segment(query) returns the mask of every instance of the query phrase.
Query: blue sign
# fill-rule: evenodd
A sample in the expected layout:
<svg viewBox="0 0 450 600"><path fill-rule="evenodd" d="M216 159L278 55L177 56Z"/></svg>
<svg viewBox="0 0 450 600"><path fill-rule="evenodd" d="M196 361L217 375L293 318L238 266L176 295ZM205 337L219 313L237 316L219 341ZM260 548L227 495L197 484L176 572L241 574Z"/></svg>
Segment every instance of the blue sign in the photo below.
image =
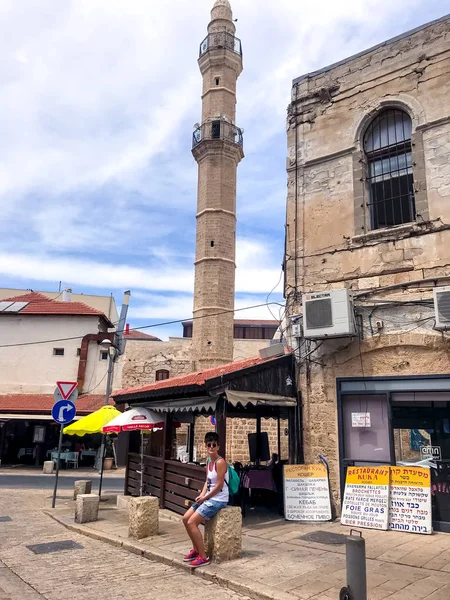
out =
<svg viewBox="0 0 450 600"><path fill-rule="evenodd" d="M76 408L73 402L66 400L60 400L53 405L51 413L53 418L57 423L62 424L66 424L72 422L76 415Z"/></svg>
<svg viewBox="0 0 450 600"><path fill-rule="evenodd" d="M216 420L214 416L210 416L210 421L211 425L215 426L216 424Z"/></svg>

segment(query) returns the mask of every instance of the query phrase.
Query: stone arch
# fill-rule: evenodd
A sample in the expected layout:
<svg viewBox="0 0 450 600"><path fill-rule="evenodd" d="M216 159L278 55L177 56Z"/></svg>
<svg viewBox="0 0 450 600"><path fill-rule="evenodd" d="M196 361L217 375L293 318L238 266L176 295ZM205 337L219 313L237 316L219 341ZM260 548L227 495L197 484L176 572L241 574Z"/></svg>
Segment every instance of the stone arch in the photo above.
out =
<svg viewBox="0 0 450 600"><path fill-rule="evenodd" d="M356 125L353 134L354 143L358 150L362 149L362 139L365 131L369 124L380 111L387 108L397 108L407 113L412 120L413 132L420 126L426 123L426 116L424 108L417 99L409 95L400 93L396 95L391 95L376 99L367 108L364 115Z"/></svg>

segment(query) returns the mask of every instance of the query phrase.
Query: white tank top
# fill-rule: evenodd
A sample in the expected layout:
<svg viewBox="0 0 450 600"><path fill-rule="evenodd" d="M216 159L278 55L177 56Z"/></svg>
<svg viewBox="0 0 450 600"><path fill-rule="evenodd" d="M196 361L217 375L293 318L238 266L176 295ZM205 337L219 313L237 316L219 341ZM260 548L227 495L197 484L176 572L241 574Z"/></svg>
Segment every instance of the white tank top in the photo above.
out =
<svg viewBox="0 0 450 600"><path fill-rule="evenodd" d="M207 464L207 494L216 486L217 482L217 477L216 462L213 463L209 462ZM228 472L228 468L225 474L225 482L223 488L215 495L209 499L220 502L224 502L228 503L229 499Z"/></svg>

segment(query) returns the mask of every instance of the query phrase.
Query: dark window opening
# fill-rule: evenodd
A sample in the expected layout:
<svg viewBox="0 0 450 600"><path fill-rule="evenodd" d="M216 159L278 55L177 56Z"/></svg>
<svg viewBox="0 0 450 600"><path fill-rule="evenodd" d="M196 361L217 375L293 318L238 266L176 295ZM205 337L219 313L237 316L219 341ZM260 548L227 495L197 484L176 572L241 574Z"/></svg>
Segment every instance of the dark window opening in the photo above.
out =
<svg viewBox="0 0 450 600"><path fill-rule="evenodd" d="M108 358L108 351L102 351L101 354L101 360L107 360Z"/></svg>
<svg viewBox="0 0 450 600"><path fill-rule="evenodd" d="M412 168L412 150L411 145L412 123L410 117L403 111L396 109L383 110L371 123L364 137L364 147L368 164L368 178L370 197L369 205L370 209L371 228L376 229L398 225L415 221L414 182Z"/></svg>
<svg viewBox="0 0 450 600"><path fill-rule="evenodd" d="M216 78L215 81L216 86L218 86L220 83L220 78Z"/></svg>
<svg viewBox="0 0 450 600"><path fill-rule="evenodd" d="M156 372L155 379L156 381L160 381L168 379L170 374L168 370L163 369L161 370L157 370Z"/></svg>
<svg viewBox="0 0 450 600"><path fill-rule="evenodd" d="M220 120L214 120L216 121L212 121L212 125L211 134L212 139L220 139L221 133L221 124Z"/></svg>
<svg viewBox="0 0 450 600"><path fill-rule="evenodd" d="M64 348L53 348L53 355L58 356L64 356Z"/></svg>
<svg viewBox="0 0 450 600"><path fill-rule="evenodd" d="M81 348L77 348L76 354L78 357L81 356Z"/></svg>
<svg viewBox="0 0 450 600"><path fill-rule="evenodd" d="M211 241L210 243L211 247L214 247L215 244L214 241Z"/></svg>

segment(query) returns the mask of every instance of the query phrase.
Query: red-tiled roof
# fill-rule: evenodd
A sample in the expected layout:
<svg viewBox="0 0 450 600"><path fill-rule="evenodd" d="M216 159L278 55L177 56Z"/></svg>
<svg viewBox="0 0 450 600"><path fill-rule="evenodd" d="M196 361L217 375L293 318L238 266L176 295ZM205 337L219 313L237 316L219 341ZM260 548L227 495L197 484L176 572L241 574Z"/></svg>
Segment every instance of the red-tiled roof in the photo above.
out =
<svg viewBox="0 0 450 600"><path fill-rule="evenodd" d="M2 413L20 413L25 415L29 413L38 413L49 414L55 401L53 395L45 394L9 394L5 395L0 395L0 418ZM85 415L97 410L103 406L105 402L105 395L88 395L80 395L76 402L77 415Z"/></svg>
<svg viewBox="0 0 450 600"><path fill-rule="evenodd" d="M253 357L205 370L202 372L198 372L163 380L144 386L132 388L126 388L113 393L112 395L114 398L125 395L135 394L163 389L190 386L196 385L201 386L208 380L253 366L271 361L258 357Z"/></svg>
<svg viewBox="0 0 450 600"><path fill-rule="evenodd" d="M279 321L275 320L265 320L243 319L234 319L234 325L243 326L245 325L250 326L266 325L273 326L279 326ZM182 321L182 325L192 325L193 321L192 320Z"/></svg>
<svg viewBox="0 0 450 600"><path fill-rule="evenodd" d="M161 341L160 339L156 337L149 334L147 334L138 330L131 330L127 333L126 331L124 334L124 338L127 339L144 340Z"/></svg>
<svg viewBox="0 0 450 600"><path fill-rule="evenodd" d="M239 319L235 319L234 322L235 325L247 325L251 326L256 325L266 325L277 326L277 328L280 324L279 321L275 320L251 320Z"/></svg>
<svg viewBox="0 0 450 600"><path fill-rule="evenodd" d="M112 324L103 312L81 302L63 302L53 299L53 300L42 294L37 292L30 292L25 294L9 298L3 299L2 302L26 302L30 303L19 311L20 314L39 315L73 315L82 316L86 315L101 316L107 321L110 327ZM13 313L6 313L10 315Z"/></svg>

